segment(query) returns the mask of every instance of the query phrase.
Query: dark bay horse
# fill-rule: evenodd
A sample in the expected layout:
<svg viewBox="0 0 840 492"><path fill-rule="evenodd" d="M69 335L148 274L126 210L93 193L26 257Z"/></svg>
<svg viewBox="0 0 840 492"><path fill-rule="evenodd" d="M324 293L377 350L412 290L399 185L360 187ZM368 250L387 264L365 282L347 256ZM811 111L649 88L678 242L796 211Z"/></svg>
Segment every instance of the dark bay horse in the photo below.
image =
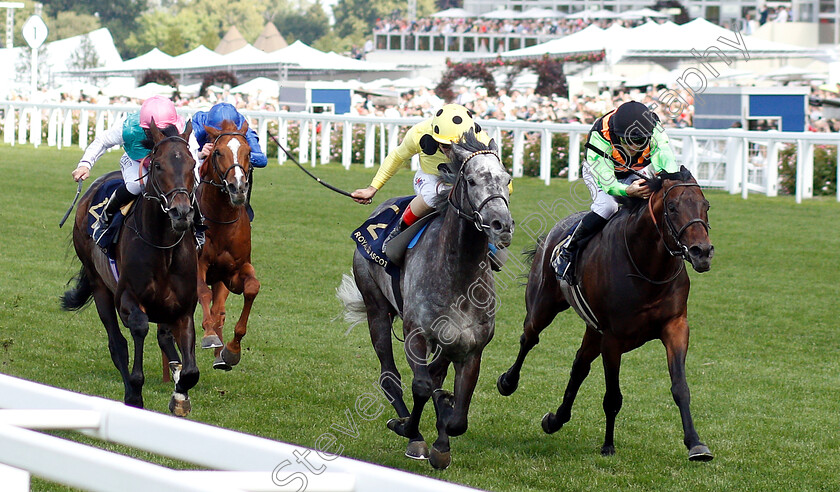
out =
<svg viewBox="0 0 840 492"><path fill-rule="evenodd" d="M162 351L167 355L175 384L175 389L168 408L176 415L185 416L192 410L187 391L200 379L194 353L195 333L193 317L197 302L197 262L195 238L191 228L193 221L194 163L187 141L192 130L190 122L182 135L173 127L166 127L166 135L156 128L153 119L149 130L152 137L149 169L143 194L125 219L116 252L116 265L120 279L115 280L107 257L86 232L87 215L95 192L106 181L120 176L119 172L112 172L96 180L82 198L76 213L73 234L75 251L82 264L75 286L62 296L62 307L67 310L79 310L93 298L100 318L107 331L111 356L122 377L125 388L125 404L143 408L142 387L144 383L143 364L143 344L151 323L158 323L157 339ZM127 342L120 329L119 320L130 330L134 345L134 362L130 373ZM176 342L183 358L179 357Z"/></svg>
<svg viewBox="0 0 840 492"><path fill-rule="evenodd" d="M685 372L685 361L688 345L687 301L689 293L689 278L684 267L684 260L688 260L697 272L709 271L714 250L708 235L708 202L691 174L683 167L679 173L662 174L655 184L662 186L647 200L634 200L621 210L578 256L579 287L584 300L564 282L558 282L550 262L551 253L570 227L581 214L575 214L554 226L544 241L537 245L526 289L526 313L518 357L512 366L499 377L497 384L500 393L507 396L516 391L524 358L538 342L540 332L548 326L559 312L573 306L587 323L582 342L572 365L571 374L562 402L556 413L547 413L541 423L546 434L555 432L571 419L571 409L579 387L588 374L593 360L602 355L606 382L603 406L606 416L606 432L601 454L610 456L615 452L613 435L616 417L622 405L619 378L621 355L655 339L660 339L665 346L673 396L681 415L685 443L691 460L708 461L713 457L696 432L689 408L690 398Z"/></svg>
<svg viewBox="0 0 840 492"><path fill-rule="evenodd" d="M353 262L354 279L346 274L338 293L345 305L347 319L367 319L372 342L381 366L379 383L400 418L388 421L388 428L409 440L406 456L417 459L429 458L433 468L446 468L451 462L449 437L463 434L467 429L467 413L478 378L482 351L494 335L496 302L494 280L488 260L488 240L501 247L507 247L512 239L513 221L509 208L508 185L510 177L500 162L496 145L492 140L489 146L479 143L470 131L462 142L453 145L454 157L451 166L454 182L443 216L430 223L418 242L404 257L400 286L404 301L402 314L395 298L391 278L381 266L370 263L356 250ZM394 361L391 338L392 321L400 314L403 319L406 357L414 375L411 387L414 406L410 413L403 399L401 378ZM438 436L430 452L418 428L422 412L430 397L434 403ZM450 364L455 366L454 394L441 389ZM380 205L374 215L394 202L389 200Z"/></svg>
<svg viewBox="0 0 840 492"><path fill-rule="evenodd" d="M225 120L219 130L209 126L204 126L208 136L214 143L212 154L205 159L199 171L201 182L198 189L198 202L207 226L206 241L199 256L198 273L198 294L203 313L203 329L202 348L216 348L216 358L212 367L218 369L229 370L241 360L241 340L246 334L249 314L254 300L260 289L260 284L255 275L255 270L251 263L251 224L246 209L252 169L249 162L250 149L245 136L249 126L245 121L240 129L233 122ZM222 333L225 320L225 302L230 292L244 295L244 305L238 321L235 326L233 338L223 348Z"/></svg>

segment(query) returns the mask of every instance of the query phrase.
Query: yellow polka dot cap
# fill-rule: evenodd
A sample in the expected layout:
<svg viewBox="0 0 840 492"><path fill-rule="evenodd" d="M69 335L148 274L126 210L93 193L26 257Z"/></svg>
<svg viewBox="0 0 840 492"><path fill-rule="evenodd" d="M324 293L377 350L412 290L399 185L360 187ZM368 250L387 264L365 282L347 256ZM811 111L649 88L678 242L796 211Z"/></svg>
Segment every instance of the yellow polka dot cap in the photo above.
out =
<svg viewBox="0 0 840 492"><path fill-rule="evenodd" d="M465 132L474 127L474 122L470 112L466 107L458 104L447 104L438 110L432 120L432 136L437 142L445 144L450 144L459 140Z"/></svg>

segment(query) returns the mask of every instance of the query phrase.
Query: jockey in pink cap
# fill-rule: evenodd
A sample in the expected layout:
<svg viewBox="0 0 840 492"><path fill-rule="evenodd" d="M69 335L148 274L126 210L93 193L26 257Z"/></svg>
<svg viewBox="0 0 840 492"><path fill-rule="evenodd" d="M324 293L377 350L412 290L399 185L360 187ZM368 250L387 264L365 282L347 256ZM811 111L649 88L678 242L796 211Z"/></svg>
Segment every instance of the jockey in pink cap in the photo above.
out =
<svg viewBox="0 0 840 492"><path fill-rule="evenodd" d="M151 138L146 132L154 118L155 126L162 130L168 126L175 126L180 133L184 130L185 123L182 117L178 115L175 107L171 100L162 96L154 96L144 101L139 112L130 113L121 123L114 126L103 134L96 137L86 149L76 169L71 174L75 181L83 180L90 176L90 170L98 159L110 148L121 145L125 151L120 160L120 165L124 183L114 191L102 213L93 227L93 239L98 241L108 226L113 215L142 192L143 183L140 178L141 162L149 155L151 148L147 145Z"/></svg>

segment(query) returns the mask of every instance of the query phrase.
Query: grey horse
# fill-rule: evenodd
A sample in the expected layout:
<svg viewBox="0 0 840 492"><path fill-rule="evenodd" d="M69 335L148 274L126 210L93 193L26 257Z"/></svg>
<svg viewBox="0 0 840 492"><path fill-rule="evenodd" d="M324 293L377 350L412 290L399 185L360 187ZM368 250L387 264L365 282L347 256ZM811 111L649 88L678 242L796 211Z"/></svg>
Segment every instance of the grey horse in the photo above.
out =
<svg viewBox="0 0 840 492"><path fill-rule="evenodd" d="M409 440L405 456L416 459L429 459L432 466L439 469L447 468L451 462L449 437L464 434L468 426L467 415L478 377L482 352L494 335L496 302L494 282L488 259L489 241L501 248L510 246L514 224L509 208L509 175L501 164L495 142L484 146L471 132L453 146L453 157L448 178L454 182L443 215L430 223L417 243L404 257L400 280L404 309L400 312L390 277L382 267L367 260L356 250L353 262L354 278L346 274L337 294L345 306L345 318L350 321L368 321L371 339L381 365L379 384L397 412L398 418L388 421L388 428ZM395 364L391 338L392 320L402 315L405 353L414 376L411 388L414 406L410 412L403 399L401 377ZM422 412L431 397L435 408L438 436L430 451L418 428ZM441 389L450 363L455 367L454 394ZM379 206L371 217L392 204L392 199Z"/></svg>

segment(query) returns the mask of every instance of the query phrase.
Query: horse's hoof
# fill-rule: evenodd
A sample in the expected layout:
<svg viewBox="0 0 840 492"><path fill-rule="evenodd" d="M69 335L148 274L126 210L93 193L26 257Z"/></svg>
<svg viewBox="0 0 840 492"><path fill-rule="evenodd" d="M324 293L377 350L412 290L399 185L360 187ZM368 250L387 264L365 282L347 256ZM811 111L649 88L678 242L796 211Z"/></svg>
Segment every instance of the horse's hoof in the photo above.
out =
<svg viewBox="0 0 840 492"><path fill-rule="evenodd" d="M602 447L600 452L602 456L613 456L615 453L615 449L614 445L606 445Z"/></svg>
<svg viewBox="0 0 840 492"><path fill-rule="evenodd" d="M395 419L393 418L388 420L386 426L392 431L398 435L405 437L404 433L404 429L410 417L405 417L403 418Z"/></svg>
<svg viewBox="0 0 840 492"><path fill-rule="evenodd" d="M547 412L542 419L541 424L543 431L548 434L552 434L562 428L562 425L558 426L555 428L551 425L552 412Z"/></svg>
<svg viewBox="0 0 840 492"><path fill-rule="evenodd" d="M227 363L222 357L223 356L219 355L215 359L213 363L213 368L216 369L221 370L228 371L232 370L232 366Z"/></svg>
<svg viewBox="0 0 840 492"><path fill-rule="evenodd" d="M501 374L497 380L497 388L500 394L504 396L509 396L517 390L518 384L512 384L507 380L508 373L506 372Z"/></svg>
<svg viewBox="0 0 840 492"><path fill-rule="evenodd" d="M230 366L235 366L240 362L241 358L241 352L234 352L230 350L226 347L222 349L220 354L221 358Z"/></svg>
<svg viewBox="0 0 840 492"><path fill-rule="evenodd" d="M407 446L405 454L406 457L416 460L424 460L429 459L429 449L425 441L420 440L418 441L410 441Z"/></svg>
<svg viewBox="0 0 840 492"><path fill-rule="evenodd" d="M201 341L201 348L206 349L222 347L223 344L220 338L216 335L212 335L210 336L204 336Z"/></svg>
<svg viewBox="0 0 840 492"><path fill-rule="evenodd" d="M439 451L432 445L429 461L433 468L440 470L448 468L451 463L451 455L450 451L444 452Z"/></svg>
<svg viewBox="0 0 840 492"><path fill-rule="evenodd" d="M175 392L170 399L169 408L170 412L176 416L181 417L187 417L191 411L191 404L188 396Z"/></svg>
<svg viewBox="0 0 840 492"><path fill-rule="evenodd" d="M689 461L698 461L705 462L710 461L714 458L712 454L707 446L703 444L699 444L689 449Z"/></svg>

